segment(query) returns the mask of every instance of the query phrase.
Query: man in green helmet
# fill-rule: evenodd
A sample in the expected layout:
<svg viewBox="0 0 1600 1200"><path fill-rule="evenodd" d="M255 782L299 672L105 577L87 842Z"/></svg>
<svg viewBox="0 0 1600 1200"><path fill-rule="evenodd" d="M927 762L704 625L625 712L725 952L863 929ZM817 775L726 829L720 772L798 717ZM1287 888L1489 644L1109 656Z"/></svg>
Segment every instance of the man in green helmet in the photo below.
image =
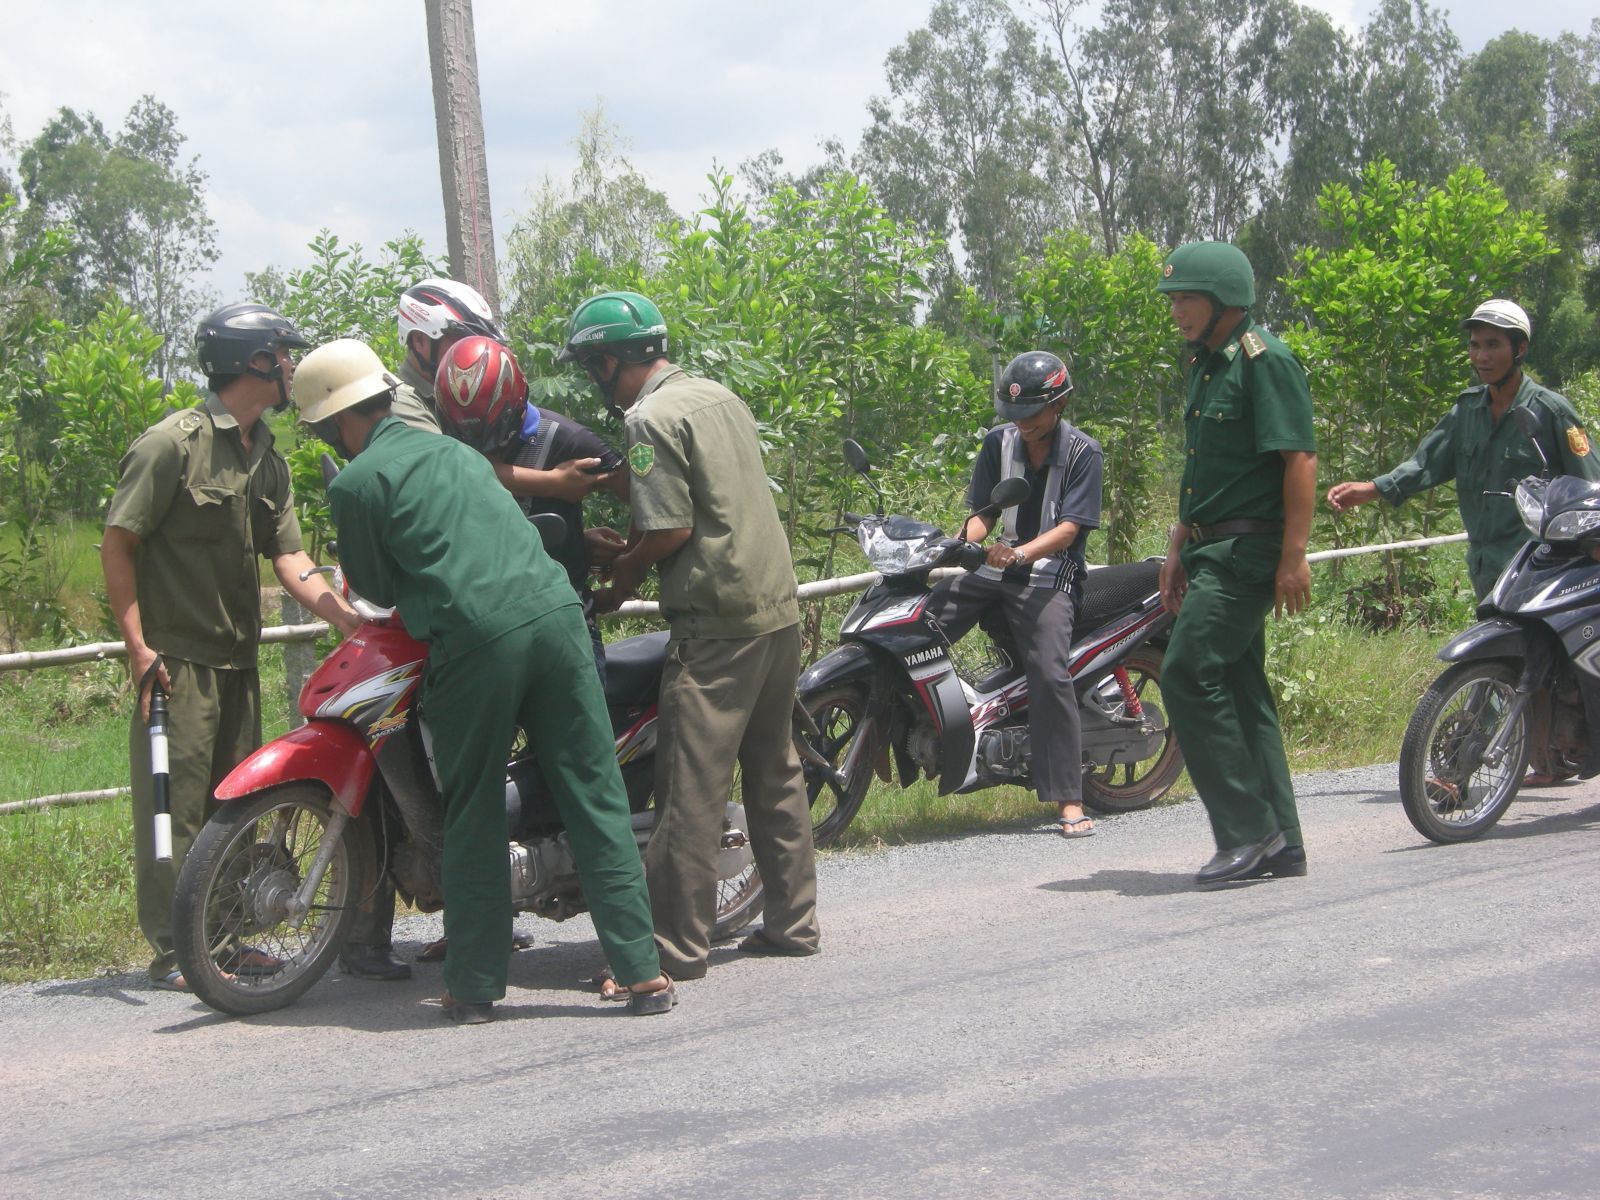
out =
<svg viewBox="0 0 1600 1200"><path fill-rule="evenodd" d="M660 816L644 859L662 968L676 980L704 976L716 906L717 868L724 813L736 761L741 767L753 854L765 886L764 925L739 947L749 953L804 956L819 950L812 827L804 783L789 729L801 654L796 583L787 541L767 482L754 417L740 398L714 382L693 377L667 361L667 325L655 304L637 293L611 292L590 298L574 312L560 360L582 365L612 411L625 414L631 514L630 547L614 560L612 586L596 597L602 610L616 607L659 564L661 606L672 633L660 692L655 783Z"/></svg>
<svg viewBox="0 0 1600 1200"><path fill-rule="evenodd" d="M1310 576L1306 553L1315 496L1316 459L1311 404L1304 370L1289 350L1248 315L1255 296L1253 269L1243 252L1228 243L1204 242L1180 246L1164 261L1157 289L1170 297L1172 318L1188 345L1185 457L1179 506L1160 580L1163 604L1178 616L1164 662L1163 690L1188 769L1212 824L1218 852L1197 874L1197 883L1212 884L1264 875L1305 875L1306 856L1277 713L1265 670L1265 619L1268 612L1298 614L1310 600Z"/></svg>

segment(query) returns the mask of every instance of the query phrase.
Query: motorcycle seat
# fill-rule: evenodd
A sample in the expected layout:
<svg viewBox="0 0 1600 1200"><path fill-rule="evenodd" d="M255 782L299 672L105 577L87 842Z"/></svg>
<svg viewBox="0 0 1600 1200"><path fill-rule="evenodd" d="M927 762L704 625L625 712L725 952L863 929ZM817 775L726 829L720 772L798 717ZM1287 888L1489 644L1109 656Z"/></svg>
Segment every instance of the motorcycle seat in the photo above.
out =
<svg viewBox="0 0 1600 1200"><path fill-rule="evenodd" d="M1075 625L1075 635L1096 629L1112 620L1136 609L1158 589L1161 560L1151 559L1138 562L1098 568L1087 573L1082 603Z"/></svg>
<svg viewBox="0 0 1600 1200"><path fill-rule="evenodd" d="M663 630L631 637L605 645L606 675L605 694L608 705L642 705L656 702L659 692L669 634Z"/></svg>

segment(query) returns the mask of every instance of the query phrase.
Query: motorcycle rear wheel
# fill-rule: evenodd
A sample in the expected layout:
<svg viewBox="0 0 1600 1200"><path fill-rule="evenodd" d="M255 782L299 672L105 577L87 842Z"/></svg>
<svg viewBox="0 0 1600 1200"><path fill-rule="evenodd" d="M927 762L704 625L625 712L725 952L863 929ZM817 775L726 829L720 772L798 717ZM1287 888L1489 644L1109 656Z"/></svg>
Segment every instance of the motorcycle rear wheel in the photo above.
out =
<svg viewBox="0 0 1600 1200"><path fill-rule="evenodd" d="M842 787L824 775L818 765L801 760L812 817L814 844L820 847L831 844L844 832L860 809L871 784L874 762L883 745L881 728L872 734L873 742L856 758L856 766ZM801 702L818 727L819 735L805 735L811 747L837 770L842 766L860 735L869 697L864 687L838 683L801 698Z"/></svg>
<svg viewBox="0 0 1600 1200"><path fill-rule="evenodd" d="M344 826L303 921L292 921L285 903L299 887L324 841L333 812L326 790L310 784L294 784L224 806L203 828L185 859L174 893L174 942L180 970L195 994L211 1007L232 1015L250 1015L274 1010L295 1001L321 977L344 944L372 875L371 833L365 822L351 821ZM276 969L241 969L238 959L252 951L255 957L277 960Z"/></svg>
<svg viewBox="0 0 1600 1200"><path fill-rule="evenodd" d="M1482 754L1499 731L1514 698L1520 670L1504 661L1479 661L1454 664L1429 687L1414 711L1403 740L1399 766L1400 795L1407 816L1419 833L1441 845L1479 838L1500 820L1512 801L1525 774L1529 753L1526 715L1522 713L1498 762L1486 762Z"/></svg>
<svg viewBox="0 0 1600 1200"><path fill-rule="evenodd" d="M1120 763L1085 774L1084 798L1085 806L1099 812L1116 813L1136 811L1150 807L1172 787L1183 770L1183 760L1177 740L1166 720L1161 691L1162 648L1146 644L1131 653L1123 663L1138 698L1153 722L1165 732L1159 753L1137 763ZM1109 671L1085 693L1096 698L1113 718L1123 718L1127 712L1120 687Z"/></svg>

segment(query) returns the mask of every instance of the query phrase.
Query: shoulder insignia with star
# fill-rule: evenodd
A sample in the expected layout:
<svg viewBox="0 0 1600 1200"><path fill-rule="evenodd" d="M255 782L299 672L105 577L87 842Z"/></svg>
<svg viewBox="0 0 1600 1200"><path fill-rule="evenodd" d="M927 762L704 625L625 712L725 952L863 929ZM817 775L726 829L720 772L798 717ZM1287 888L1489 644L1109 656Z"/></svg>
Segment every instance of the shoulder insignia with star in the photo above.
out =
<svg viewBox="0 0 1600 1200"><path fill-rule="evenodd" d="M654 447L650 443L642 442L637 442L628 450L628 460L633 473L642 477L648 474L652 470L654 459Z"/></svg>
<svg viewBox="0 0 1600 1200"><path fill-rule="evenodd" d="M1253 359L1267 352L1267 345L1258 332L1252 330L1246 332L1241 338L1241 343L1248 358Z"/></svg>

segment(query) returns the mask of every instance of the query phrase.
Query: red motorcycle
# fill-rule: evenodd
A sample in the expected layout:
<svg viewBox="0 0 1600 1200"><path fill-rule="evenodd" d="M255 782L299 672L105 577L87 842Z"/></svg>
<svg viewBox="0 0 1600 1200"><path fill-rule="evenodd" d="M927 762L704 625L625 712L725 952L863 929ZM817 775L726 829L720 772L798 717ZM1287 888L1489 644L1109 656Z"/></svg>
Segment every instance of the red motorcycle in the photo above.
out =
<svg viewBox="0 0 1600 1200"><path fill-rule="evenodd" d="M289 1005L311 986L339 954L362 902L369 901L386 871L402 897L424 912L441 909L440 870L443 812L428 730L416 702L428 650L405 630L399 615L350 596L365 623L324 661L306 683L297 705L307 723L270 742L235 768L215 792L222 806L198 835L184 863L175 890L174 929L179 966L196 995L216 1009L239 1016ZM507 764L506 805L514 909L560 921L586 911L567 835L535 757L518 747ZM608 645L606 700L640 851L654 827L653 768L658 692L668 635L654 632ZM716 938L727 937L754 919L763 888L749 846L743 806L729 802L722 835Z"/></svg>

